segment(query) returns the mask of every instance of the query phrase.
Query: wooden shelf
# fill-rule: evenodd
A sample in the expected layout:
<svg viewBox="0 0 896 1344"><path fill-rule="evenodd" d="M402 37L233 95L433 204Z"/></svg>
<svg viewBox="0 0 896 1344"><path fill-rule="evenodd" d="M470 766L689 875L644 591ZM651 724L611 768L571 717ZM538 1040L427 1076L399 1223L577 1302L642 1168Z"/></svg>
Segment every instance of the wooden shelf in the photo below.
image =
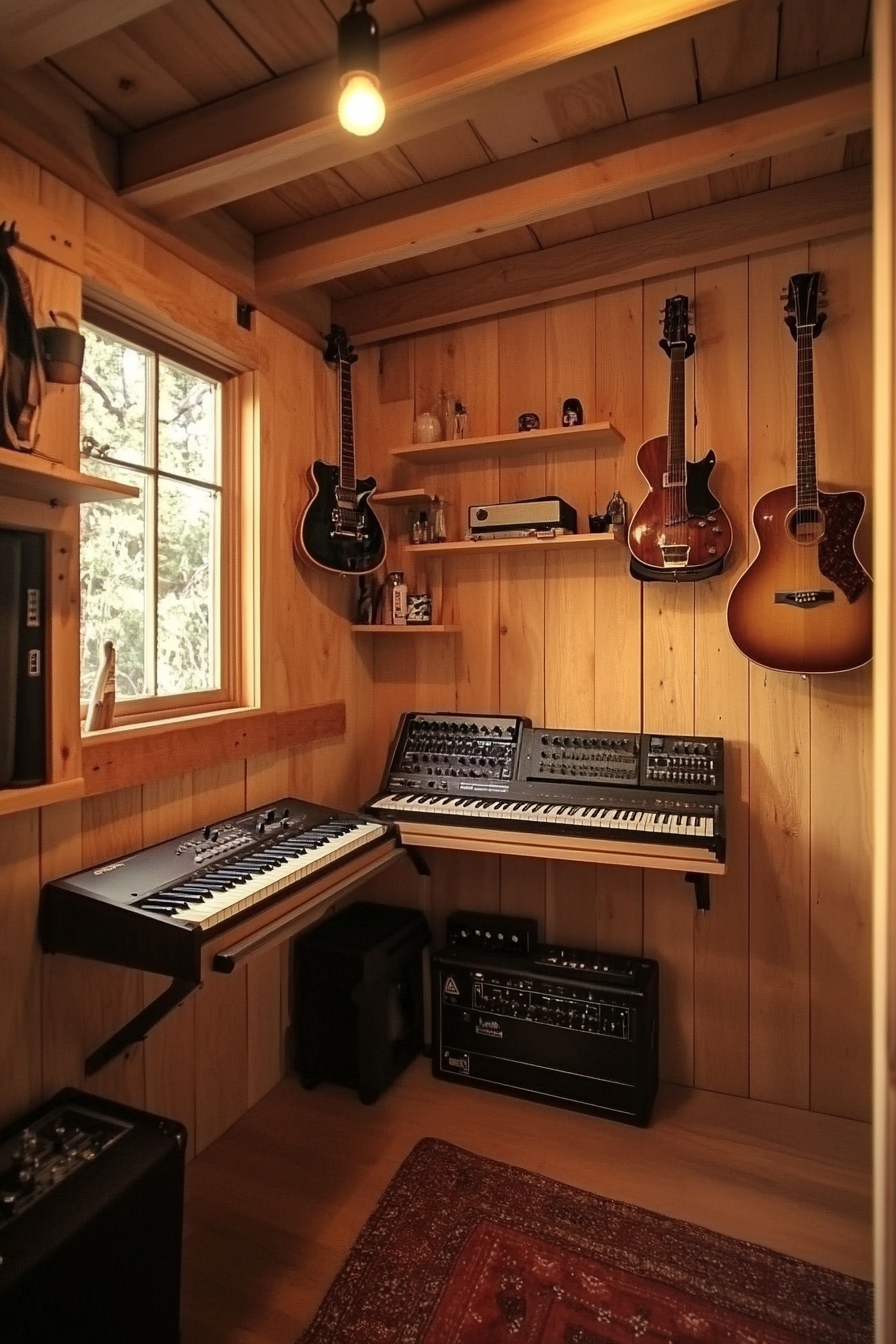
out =
<svg viewBox="0 0 896 1344"><path fill-rule="evenodd" d="M74 471L57 462L8 449L0 449L0 496L29 500L54 506L64 506L94 501L139 498L139 489L102 478Z"/></svg>
<svg viewBox="0 0 896 1344"><path fill-rule="evenodd" d="M454 625L426 624L414 624L404 625L381 625L377 624L363 625L354 625L350 627L353 633L358 634L391 635L441 634L454 634L460 632L461 627Z"/></svg>
<svg viewBox="0 0 896 1344"><path fill-rule="evenodd" d="M435 497L431 492L424 489L417 489L376 492L371 501L374 507L378 504L382 504L386 506L402 506L413 507L417 505L431 504Z"/></svg>
<svg viewBox="0 0 896 1344"><path fill-rule="evenodd" d="M485 457L542 452L553 452L571 448L584 449L602 447L616 448L624 443L624 436L610 421L565 428L543 429L526 432L410 445L392 450L392 456L404 461L418 464L437 463L449 463Z"/></svg>
<svg viewBox="0 0 896 1344"><path fill-rule="evenodd" d="M487 539L468 541L414 544L412 548L414 552L430 554L483 553L515 550L548 551L560 548L591 548L605 545L618 544L616 534L611 531L606 533L590 533L561 535L548 539L541 539L534 537L519 538Z"/></svg>
<svg viewBox="0 0 896 1344"><path fill-rule="evenodd" d="M19 788L0 789L0 816L8 815L65 801L70 801L83 797L85 792L85 783L83 777L71 780Z"/></svg>

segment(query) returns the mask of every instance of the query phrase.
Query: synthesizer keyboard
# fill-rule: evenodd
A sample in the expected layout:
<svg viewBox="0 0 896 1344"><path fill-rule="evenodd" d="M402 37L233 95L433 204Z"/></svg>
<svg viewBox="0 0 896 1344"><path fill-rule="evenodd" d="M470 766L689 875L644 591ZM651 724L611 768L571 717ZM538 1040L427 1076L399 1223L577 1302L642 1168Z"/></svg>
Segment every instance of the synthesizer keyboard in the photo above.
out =
<svg viewBox="0 0 896 1344"><path fill-rule="evenodd" d="M482 831L576 837L581 841L656 847L724 863L725 839L723 742L720 738L615 732L606 730L534 728L520 717L487 715L409 714L403 716L379 794L367 804L366 813L405 827L405 839L420 838L415 828L432 824Z"/></svg>
<svg viewBox="0 0 896 1344"><path fill-rule="evenodd" d="M276 919L279 902L305 884L337 870L352 857L388 838L389 824L286 797L259 810L205 826L171 840L44 885L39 906L39 936L44 951L69 953L199 983L202 975L202 951L209 940L266 909Z"/></svg>

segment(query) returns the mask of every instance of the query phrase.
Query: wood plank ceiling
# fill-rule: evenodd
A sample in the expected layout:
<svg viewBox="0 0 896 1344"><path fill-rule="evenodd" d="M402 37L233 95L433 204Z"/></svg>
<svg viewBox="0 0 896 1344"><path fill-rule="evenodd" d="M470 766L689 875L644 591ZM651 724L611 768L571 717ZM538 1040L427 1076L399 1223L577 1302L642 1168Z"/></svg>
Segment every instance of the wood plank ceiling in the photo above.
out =
<svg viewBox="0 0 896 1344"><path fill-rule="evenodd" d="M117 145L122 169L120 200L165 222L193 215L255 257L257 293L288 309L311 284L324 291L355 334L386 335L575 289L571 274L624 275L624 257L657 254L656 267L686 246L689 220L695 237L722 237L736 214L723 204L747 197L768 215L769 239L777 241L807 217L853 225L870 210L869 0L699 0L695 4L598 0L375 0L382 36L387 125L368 143L334 129L336 22L349 0L170 0L131 0L116 11L134 16L114 28L104 0L79 0L82 29L53 23L50 0L35 0L31 28L7 38L6 49L75 105ZM463 292L479 295L471 308L458 301Z"/></svg>

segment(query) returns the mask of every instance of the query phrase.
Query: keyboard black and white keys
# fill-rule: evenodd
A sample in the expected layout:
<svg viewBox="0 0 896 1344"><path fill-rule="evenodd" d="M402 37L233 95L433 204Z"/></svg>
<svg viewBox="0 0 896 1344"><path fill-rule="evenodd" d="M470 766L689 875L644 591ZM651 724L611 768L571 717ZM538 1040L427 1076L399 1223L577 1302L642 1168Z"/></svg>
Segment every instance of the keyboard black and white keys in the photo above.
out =
<svg viewBox="0 0 896 1344"><path fill-rule="evenodd" d="M405 714L393 745L380 793L367 804L366 813L396 822L408 843L424 843L419 829L430 825L514 834L573 837L585 844L619 845L635 853L647 845L665 853L679 850L682 863L691 856L721 867L725 858L724 745L721 739L619 732L610 730L535 728L518 716L445 714Z"/></svg>
<svg viewBox="0 0 896 1344"><path fill-rule="evenodd" d="M39 933L43 951L68 953L199 982L202 974L202 950L208 940L267 907L275 918L278 901L314 879L339 870L351 857L390 838L389 824L286 797L264 808L203 827L176 838L47 884L40 895Z"/></svg>

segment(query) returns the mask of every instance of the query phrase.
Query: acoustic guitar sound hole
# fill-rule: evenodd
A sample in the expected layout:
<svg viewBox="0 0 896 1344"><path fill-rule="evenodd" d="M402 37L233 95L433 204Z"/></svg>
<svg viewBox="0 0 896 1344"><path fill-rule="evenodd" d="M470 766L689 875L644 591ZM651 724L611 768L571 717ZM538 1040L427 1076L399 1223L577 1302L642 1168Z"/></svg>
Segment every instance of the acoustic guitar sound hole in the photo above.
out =
<svg viewBox="0 0 896 1344"><path fill-rule="evenodd" d="M816 506L798 508L789 513L786 524L787 531L792 540L801 545L817 545L824 534L825 527L823 514Z"/></svg>

